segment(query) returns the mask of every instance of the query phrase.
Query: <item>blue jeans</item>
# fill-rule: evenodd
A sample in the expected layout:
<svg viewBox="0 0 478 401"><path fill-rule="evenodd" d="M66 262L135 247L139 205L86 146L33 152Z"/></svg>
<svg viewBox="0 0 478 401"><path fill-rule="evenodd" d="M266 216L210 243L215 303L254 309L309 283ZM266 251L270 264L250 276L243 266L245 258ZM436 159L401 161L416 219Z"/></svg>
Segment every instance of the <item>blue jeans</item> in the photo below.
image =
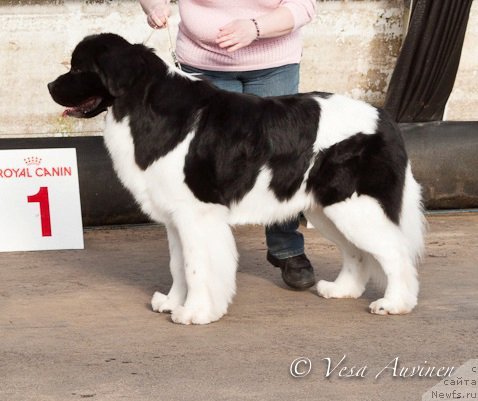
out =
<svg viewBox="0 0 478 401"><path fill-rule="evenodd" d="M199 69L186 65L182 65L182 69L186 72L199 74L204 78L208 80L221 89L234 92L246 93L264 97L267 96L276 96L294 94L298 92L299 78L299 64L291 64L278 67L251 71L234 72L212 71ZM297 218L287 222L266 227L266 242L269 252L274 256L281 259L299 255L304 253L304 239L302 234L297 231L299 224L299 216Z"/></svg>

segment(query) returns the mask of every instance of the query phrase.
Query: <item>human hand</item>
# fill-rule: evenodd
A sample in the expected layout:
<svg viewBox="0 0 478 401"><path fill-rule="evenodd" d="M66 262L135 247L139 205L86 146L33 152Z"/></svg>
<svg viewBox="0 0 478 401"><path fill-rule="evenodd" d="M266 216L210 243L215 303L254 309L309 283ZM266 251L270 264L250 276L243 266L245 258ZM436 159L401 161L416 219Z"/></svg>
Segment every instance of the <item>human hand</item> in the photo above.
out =
<svg viewBox="0 0 478 401"><path fill-rule="evenodd" d="M160 29L166 27L167 23L167 18L170 14L170 8L169 4L164 4L164 2L160 2L152 7L148 12L147 17L147 21L150 26L154 29Z"/></svg>
<svg viewBox="0 0 478 401"><path fill-rule="evenodd" d="M256 27L253 21L249 19L241 19L239 20L235 20L228 24L220 28L216 41L220 48L226 48L229 53L245 47L252 43L257 37L257 32Z"/></svg>

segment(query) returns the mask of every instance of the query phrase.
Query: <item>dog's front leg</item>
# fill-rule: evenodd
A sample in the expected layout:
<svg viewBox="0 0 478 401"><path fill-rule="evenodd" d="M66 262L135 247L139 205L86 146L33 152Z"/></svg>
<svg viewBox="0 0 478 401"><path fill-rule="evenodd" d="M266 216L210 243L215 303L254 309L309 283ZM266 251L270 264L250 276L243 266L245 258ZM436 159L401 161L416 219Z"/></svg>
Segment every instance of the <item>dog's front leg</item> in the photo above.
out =
<svg viewBox="0 0 478 401"><path fill-rule="evenodd" d="M177 229L173 224L166 224L170 257L170 269L173 280L172 286L168 294L166 295L159 292L155 292L151 301L152 309L157 312L171 312L179 306L183 306L187 293L187 286L185 277L183 251Z"/></svg>
<svg viewBox="0 0 478 401"><path fill-rule="evenodd" d="M225 314L235 292L235 278L237 263L237 253L234 239L230 228L225 219L224 210L211 208L212 209L202 213L177 213L174 218L182 246L184 259L185 275L187 286L187 297L183 306L179 306L172 311L172 320L177 323L186 324L206 324L218 320Z"/></svg>

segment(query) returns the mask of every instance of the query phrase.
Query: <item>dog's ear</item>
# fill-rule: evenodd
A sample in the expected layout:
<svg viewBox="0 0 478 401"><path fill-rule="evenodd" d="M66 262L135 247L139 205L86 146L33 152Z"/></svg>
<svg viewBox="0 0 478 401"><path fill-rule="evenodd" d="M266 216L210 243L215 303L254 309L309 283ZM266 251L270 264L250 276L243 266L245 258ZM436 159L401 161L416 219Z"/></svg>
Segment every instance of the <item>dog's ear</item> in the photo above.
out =
<svg viewBox="0 0 478 401"><path fill-rule="evenodd" d="M115 49L101 55L97 61L100 76L103 83L113 97L118 97L124 95L136 82L145 72L146 62L143 56L144 50L136 45L132 45L126 48Z"/></svg>

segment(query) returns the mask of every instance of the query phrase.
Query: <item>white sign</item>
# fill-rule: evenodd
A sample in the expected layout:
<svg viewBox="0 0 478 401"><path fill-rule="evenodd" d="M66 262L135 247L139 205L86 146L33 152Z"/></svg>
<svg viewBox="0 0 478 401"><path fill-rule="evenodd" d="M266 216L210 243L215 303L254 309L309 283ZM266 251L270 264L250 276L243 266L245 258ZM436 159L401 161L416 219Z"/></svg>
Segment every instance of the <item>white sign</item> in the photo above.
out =
<svg viewBox="0 0 478 401"><path fill-rule="evenodd" d="M44 149L0 150L0 251L19 251L69 249L83 249L83 234L76 153L76 149Z"/></svg>

